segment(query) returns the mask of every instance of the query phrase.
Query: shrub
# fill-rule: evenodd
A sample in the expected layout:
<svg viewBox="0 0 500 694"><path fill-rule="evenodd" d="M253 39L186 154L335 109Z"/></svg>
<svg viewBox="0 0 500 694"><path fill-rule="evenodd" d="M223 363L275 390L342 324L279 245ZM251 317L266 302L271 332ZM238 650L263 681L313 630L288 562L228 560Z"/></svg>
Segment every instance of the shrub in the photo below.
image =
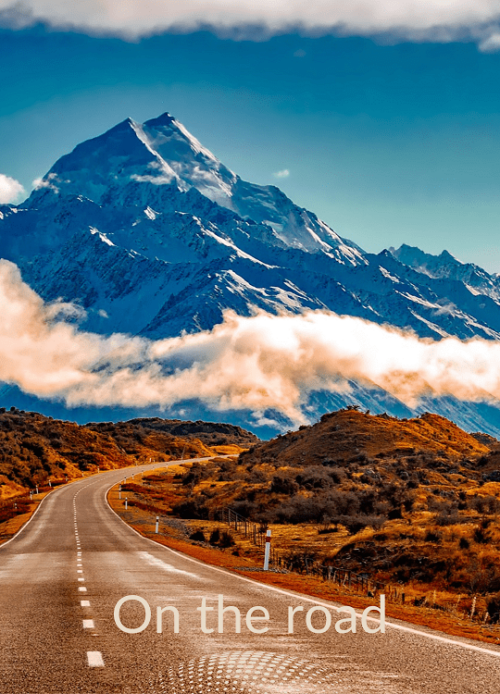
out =
<svg viewBox="0 0 500 694"><path fill-rule="evenodd" d="M272 480L270 491L271 493L285 494L290 496L295 494L298 490L299 486L296 481L287 476L281 475L275 475Z"/></svg>
<svg viewBox="0 0 500 694"><path fill-rule="evenodd" d="M491 597L487 604L487 610L490 620L490 622L495 624L500 621L500 594Z"/></svg>
<svg viewBox="0 0 500 694"><path fill-rule="evenodd" d="M459 543L459 548L463 550L468 550L470 547L470 542L465 537L461 537Z"/></svg>
<svg viewBox="0 0 500 694"><path fill-rule="evenodd" d="M218 544L220 540L220 530L217 528L211 532L209 540L210 544Z"/></svg>
<svg viewBox="0 0 500 694"><path fill-rule="evenodd" d="M480 526L474 530L473 537L475 543L482 544L486 544L490 540L490 536L483 526Z"/></svg>
<svg viewBox="0 0 500 694"><path fill-rule="evenodd" d="M439 543L441 540L441 535L438 533L429 530L426 534L423 541L428 542Z"/></svg>
<svg viewBox="0 0 500 694"><path fill-rule="evenodd" d="M196 529L189 537L189 539L196 541L198 541L205 542L206 540L203 530L199 529Z"/></svg>
<svg viewBox="0 0 500 694"><path fill-rule="evenodd" d="M235 542L231 534L227 531L223 531L220 536L219 545L223 548L227 548L235 545Z"/></svg>
<svg viewBox="0 0 500 694"><path fill-rule="evenodd" d="M203 499L199 497L193 497L175 505L172 510L174 515L184 519L201 519L205 520L208 519L208 510Z"/></svg>

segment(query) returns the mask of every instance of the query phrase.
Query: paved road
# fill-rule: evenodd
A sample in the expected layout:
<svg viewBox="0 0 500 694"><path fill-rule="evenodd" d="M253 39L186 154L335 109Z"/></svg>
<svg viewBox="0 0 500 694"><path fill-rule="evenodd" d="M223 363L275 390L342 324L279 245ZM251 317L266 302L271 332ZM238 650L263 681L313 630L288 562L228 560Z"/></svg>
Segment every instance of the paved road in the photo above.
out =
<svg viewBox="0 0 500 694"><path fill-rule="evenodd" d="M312 634L305 626L304 615L315 603L206 566L138 536L113 513L104 499L107 488L124 477L124 471L111 471L52 492L23 532L0 550L0 694L67 694L86 693L175 694L225 692L233 694L466 694L498 694L500 690L500 649L472 650L482 645L464 640L458 644L437 640L405 624L409 632L389 625L385 634L337 634L333 628L322 634ZM115 604L126 595L140 596L152 609L151 624L139 634L123 633L113 619ZM241 634L234 634L235 617L228 613L224 619L225 634L217 633L217 612L207 613L207 627L215 630L209 634L202 634L199 607L203 598L213 607L222 593L225 605L237 606L242 614ZM255 606L265 607L270 615L268 633L251 634L245 623L246 611ZM119 613L124 626L135 628L144 621L145 610L139 602L127 602ZM179 634L173 634L174 620L171 610L163 614L164 633L156 632L156 607L174 606L179 612ZM305 612L297 612L295 634L287 635L287 607L303 605ZM319 629L326 618L318 613L311 623ZM333 609L333 623L340 617ZM254 621L255 629L266 624Z"/></svg>

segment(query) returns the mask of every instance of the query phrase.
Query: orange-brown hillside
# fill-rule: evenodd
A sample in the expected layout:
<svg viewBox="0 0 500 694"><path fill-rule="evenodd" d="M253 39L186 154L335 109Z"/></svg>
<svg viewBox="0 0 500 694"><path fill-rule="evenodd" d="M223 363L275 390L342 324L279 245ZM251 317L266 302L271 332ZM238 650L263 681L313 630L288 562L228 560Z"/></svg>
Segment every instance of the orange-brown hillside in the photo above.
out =
<svg viewBox="0 0 500 694"><path fill-rule="evenodd" d="M36 413L22 411L12 408L8 411L0 407L0 499L5 499L22 493L36 484L40 485L47 484L48 480L61 481L79 476L84 471L96 471L98 467L102 470L128 466L151 459L165 460L213 455L214 450L192 435L187 438L176 436L161 428L161 421L168 429L168 420L135 420L128 422L93 424L85 426L80 426L72 422L56 420ZM242 449L233 442L240 434L234 432L229 428L229 444L238 452ZM225 444L224 436L219 433L217 441ZM241 431L241 436L253 437L247 432Z"/></svg>
<svg viewBox="0 0 500 694"><path fill-rule="evenodd" d="M424 453L433 453L437 462L440 458L451 460L481 456L491 451L489 447L445 418L435 414L427 413L416 419L399 419L385 415L371 415L352 409L346 409L324 415L318 423L278 437L253 449L241 458L254 464L279 459L281 465L322 465L329 462L366 462L370 459L399 459Z"/></svg>

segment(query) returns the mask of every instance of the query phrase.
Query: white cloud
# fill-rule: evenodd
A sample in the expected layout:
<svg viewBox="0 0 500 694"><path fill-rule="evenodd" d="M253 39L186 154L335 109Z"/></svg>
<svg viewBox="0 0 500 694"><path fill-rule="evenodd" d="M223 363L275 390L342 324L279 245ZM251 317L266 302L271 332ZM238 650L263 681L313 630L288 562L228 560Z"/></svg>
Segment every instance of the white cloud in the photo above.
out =
<svg viewBox="0 0 500 694"><path fill-rule="evenodd" d="M453 338L434 341L355 318L319 311L298 315L272 316L264 313L248 318L227 312L223 323L209 331L156 341L118 334L107 337L79 330L77 325L61 320L60 306L48 305L22 281L18 268L8 261L0 260L0 304L2 308L0 327L0 381L18 385L23 391L45 398L58 398L71 405L144 407L150 405L168 406L184 400L199 399L218 409L248 409L261 416L269 408L281 411L297 423L305 419L300 409L311 392L324 389L347 390L350 379L379 386L408 404L415 404L422 395L450 395L467 400L500 398L500 342L479 339L463 341Z"/></svg>
<svg viewBox="0 0 500 694"><path fill-rule="evenodd" d="M280 179L288 177L290 175L290 171L288 169L285 169L278 171L273 174L274 176L275 177Z"/></svg>
<svg viewBox="0 0 500 694"><path fill-rule="evenodd" d="M173 28L189 30L208 24L222 30L229 30L246 26L261 27L268 33L277 34L299 26L305 33L328 32L333 30L346 35L369 35L389 33L411 40L429 39L441 41L472 36L483 44L494 31L500 17L500 0L181 0L81 0L74 2L62 0L0 0L0 9L4 14L4 21L16 27L42 20L59 27L76 27L98 32L103 31L135 37Z"/></svg>
<svg viewBox="0 0 500 694"><path fill-rule="evenodd" d="M500 32L492 34L480 42L479 47L481 51L486 52L496 52L500 50Z"/></svg>
<svg viewBox="0 0 500 694"><path fill-rule="evenodd" d="M22 185L15 179L0 173L0 204L6 204L16 202L21 196L25 194L25 191Z"/></svg>

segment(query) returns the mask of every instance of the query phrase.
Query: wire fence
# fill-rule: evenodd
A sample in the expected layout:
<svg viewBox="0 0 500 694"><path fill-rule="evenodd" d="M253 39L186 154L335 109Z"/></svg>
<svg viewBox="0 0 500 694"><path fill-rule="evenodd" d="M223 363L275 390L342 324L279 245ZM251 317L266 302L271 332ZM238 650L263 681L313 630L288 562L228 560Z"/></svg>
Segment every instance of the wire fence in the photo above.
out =
<svg viewBox="0 0 500 694"><path fill-rule="evenodd" d="M326 582L330 582L351 591L371 595L383 593L394 601L404 604L406 598L404 584L396 584L382 583L374 580L367 574L359 574L338 565L320 563L308 552L284 552L274 548L271 542L270 561L270 567L277 569L283 569L301 574L320 577ZM264 548L266 540L267 525L253 522L242 516L228 506L217 510L212 519L225 523L235 532L241 534L252 542L257 547Z"/></svg>

